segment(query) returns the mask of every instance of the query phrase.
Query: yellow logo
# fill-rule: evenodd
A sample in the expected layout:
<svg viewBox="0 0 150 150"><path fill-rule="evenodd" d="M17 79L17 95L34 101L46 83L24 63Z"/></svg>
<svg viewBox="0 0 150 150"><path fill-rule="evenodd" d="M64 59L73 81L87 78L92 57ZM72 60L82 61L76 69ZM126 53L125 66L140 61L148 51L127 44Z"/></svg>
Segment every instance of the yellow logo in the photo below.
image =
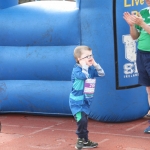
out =
<svg viewBox="0 0 150 150"><path fill-rule="evenodd" d="M124 0L124 7L131 7L135 6L142 5L144 4L144 0Z"/></svg>

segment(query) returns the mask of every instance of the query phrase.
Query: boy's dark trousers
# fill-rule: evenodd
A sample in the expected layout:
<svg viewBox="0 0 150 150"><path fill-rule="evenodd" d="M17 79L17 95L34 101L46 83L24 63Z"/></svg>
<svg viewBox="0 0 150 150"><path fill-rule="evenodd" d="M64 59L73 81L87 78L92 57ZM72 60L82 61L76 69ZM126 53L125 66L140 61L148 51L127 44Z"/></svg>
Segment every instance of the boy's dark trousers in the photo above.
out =
<svg viewBox="0 0 150 150"><path fill-rule="evenodd" d="M88 140L88 132L90 131L87 130L88 124L88 115L86 113L82 112L81 111L81 116L80 120L78 120L76 115L74 116L77 123L77 128L76 133L78 136L78 138L84 138L86 143Z"/></svg>

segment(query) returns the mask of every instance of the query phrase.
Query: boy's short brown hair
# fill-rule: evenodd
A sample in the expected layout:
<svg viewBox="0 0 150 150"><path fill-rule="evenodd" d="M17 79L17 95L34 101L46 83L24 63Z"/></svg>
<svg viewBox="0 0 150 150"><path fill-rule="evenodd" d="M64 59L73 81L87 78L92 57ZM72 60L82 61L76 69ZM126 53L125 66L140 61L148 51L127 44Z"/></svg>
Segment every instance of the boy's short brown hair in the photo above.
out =
<svg viewBox="0 0 150 150"><path fill-rule="evenodd" d="M85 50L89 51L93 51L92 50L90 47L86 46L82 45L84 46L77 46L74 50L74 57L77 63L79 63L78 58L80 58L82 54L83 51Z"/></svg>

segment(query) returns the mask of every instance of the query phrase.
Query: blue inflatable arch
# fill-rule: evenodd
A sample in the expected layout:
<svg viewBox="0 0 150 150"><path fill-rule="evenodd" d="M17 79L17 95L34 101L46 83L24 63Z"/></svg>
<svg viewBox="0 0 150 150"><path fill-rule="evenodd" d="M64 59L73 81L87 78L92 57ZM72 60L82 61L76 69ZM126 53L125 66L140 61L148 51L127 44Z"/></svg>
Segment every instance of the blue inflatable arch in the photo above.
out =
<svg viewBox="0 0 150 150"><path fill-rule="evenodd" d="M134 9L141 9L145 4L140 4L131 8L125 7L123 1L118 0L108 0L104 2L100 0L86 0L78 0L75 2L41 1L31 2L7 8L7 6L3 5L4 1L0 1L1 5L0 22L0 80L0 113L28 113L35 114L58 115L71 115L71 113L68 102L69 94L71 90L71 72L75 62L73 56L73 49L78 45L87 45L92 48L96 61L99 62L104 69L106 74L105 78L98 78L97 80L95 96L91 107L90 118L100 121L111 122L122 122L134 120L142 117L148 112L148 103L145 88L138 85L137 82L138 74L136 71L135 59L131 60L129 56L136 55L136 52L130 54L126 42L129 46L130 43L135 44L135 41L130 39L128 26L124 21L122 17L122 12ZM126 70L130 67L130 71ZM14 1L14 6L16 2ZM127 53L130 55L125 55Z"/></svg>

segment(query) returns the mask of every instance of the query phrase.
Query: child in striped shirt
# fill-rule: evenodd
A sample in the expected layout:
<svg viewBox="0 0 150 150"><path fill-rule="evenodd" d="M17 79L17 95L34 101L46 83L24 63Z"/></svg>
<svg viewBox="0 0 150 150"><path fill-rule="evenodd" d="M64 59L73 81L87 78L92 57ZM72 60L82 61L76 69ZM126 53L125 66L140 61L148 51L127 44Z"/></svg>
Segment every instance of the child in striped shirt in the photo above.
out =
<svg viewBox="0 0 150 150"><path fill-rule="evenodd" d="M94 148L98 146L98 143L93 142L88 139L88 128L87 130L88 122L88 117L93 96L95 87L96 80L95 77L98 77L106 75L100 65L95 62L92 52L91 48L87 46L77 46L74 51L74 56L77 63L75 65L72 72L71 79L73 83L72 90L69 97L69 102L70 108L75 119L77 123L77 128L76 133L78 137L77 142L75 146L76 149L89 148Z"/></svg>

